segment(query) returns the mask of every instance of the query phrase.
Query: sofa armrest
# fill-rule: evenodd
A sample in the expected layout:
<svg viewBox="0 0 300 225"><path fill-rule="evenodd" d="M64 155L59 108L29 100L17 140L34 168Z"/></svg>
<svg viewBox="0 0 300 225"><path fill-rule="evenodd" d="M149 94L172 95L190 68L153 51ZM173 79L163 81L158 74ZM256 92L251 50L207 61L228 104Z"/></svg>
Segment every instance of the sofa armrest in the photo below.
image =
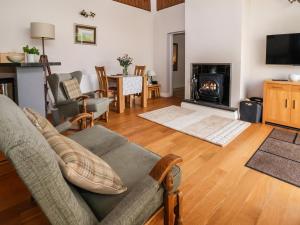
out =
<svg viewBox="0 0 300 225"><path fill-rule="evenodd" d="M153 199L160 187L160 184L150 176L146 176L143 180L141 180L123 200L97 225L132 225L137 223L137 219L149 205Z"/></svg>
<svg viewBox="0 0 300 225"><path fill-rule="evenodd" d="M174 191L174 180L171 171L174 166L183 161L181 157L171 154L169 154L161 159L153 168L149 175L160 184L163 184L165 190L164 203L164 224L172 224L181 225L183 224L182 219L182 203L183 199L181 191L179 190Z"/></svg>
<svg viewBox="0 0 300 225"><path fill-rule="evenodd" d="M166 179L168 175L171 171L173 167L174 166L182 162L183 161L181 157L171 154L168 155L164 157L154 166L149 175L160 184Z"/></svg>

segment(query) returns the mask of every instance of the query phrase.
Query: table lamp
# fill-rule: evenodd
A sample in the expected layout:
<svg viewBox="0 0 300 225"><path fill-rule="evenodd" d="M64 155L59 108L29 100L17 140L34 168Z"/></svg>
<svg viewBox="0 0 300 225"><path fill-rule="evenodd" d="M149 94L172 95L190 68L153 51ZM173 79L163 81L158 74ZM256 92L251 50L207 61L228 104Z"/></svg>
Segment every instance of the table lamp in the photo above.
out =
<svg viewBox="0 0 300 225"><path fill-rule="evenodd" d="M42 39L42 47L43 53L40 57L40 63L47 64L48 64L48 59L46 54L45 53L45 46L44 41L47 40L51 39L55 39L55 26L52 24L36 22L32 22L31 25L31 38L36 39ZM46 65L49 75L51 74L50 67Z"/></svg>
<svg viewBox="0 0 300 225"><path fill-rule="evenodd" d="M154 72L156 71L150 70L147 71L147 76L151 78L150 79L151 84L154 84L153 77L158 75Z"/></svg>

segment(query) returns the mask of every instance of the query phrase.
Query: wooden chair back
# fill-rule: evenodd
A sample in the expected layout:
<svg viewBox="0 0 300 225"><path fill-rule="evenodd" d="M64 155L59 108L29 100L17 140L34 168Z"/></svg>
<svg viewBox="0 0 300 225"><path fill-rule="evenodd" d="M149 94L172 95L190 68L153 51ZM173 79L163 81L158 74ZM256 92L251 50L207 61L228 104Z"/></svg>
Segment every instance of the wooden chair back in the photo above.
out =
<svg viewBox="0 0 300 225"><path fill-rule="evenodd" d="M146 66L140 66L136 65L135 68L134 75L139 76L144 76L145 74Z"/></svg>
<svg viewBox="0 0 300 225"><path fill-rule="evenodd" d="M106 73L106 71L104 66L100 66L102 67L95 66L96 74L97 72L97 77L99 84L99 88L105 92L105 97L107 97L109 89L108 79Z"/></svg>

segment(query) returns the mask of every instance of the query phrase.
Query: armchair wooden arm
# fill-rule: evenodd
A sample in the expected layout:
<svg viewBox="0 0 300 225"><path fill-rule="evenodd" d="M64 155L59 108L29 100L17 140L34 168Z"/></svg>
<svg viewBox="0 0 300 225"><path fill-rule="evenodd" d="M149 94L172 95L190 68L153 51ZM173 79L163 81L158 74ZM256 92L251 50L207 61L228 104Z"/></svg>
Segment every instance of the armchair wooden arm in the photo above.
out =
<svg viewBox="0 0 300 225"><path fill-rule="evenodd" d="M82 95L78 97L75 99L78 101L80 101L90 98L88 95Z"/></svg>
<svg viewBox="0 0 300 225"><path fill-rule="evenodd" d="M103 97L103 94L107 93L105 90L99 89L92 92L97 93L98 93L100 97Z"/></svg>
<svg viewBox="0 0 300 225"><path fill-rule="evenodd" d="M81 121L80 129L84 129L87 128L87 121L89 118L90 122L90 127L93 127L94 126L93 113L82 113L80 114L79 114L71 119L70 120L71 123L77 123L75 122L80 123Z"/></svg>
<svg viewBox="0 0 300 225"><path fill-rule="evenodd" d="M86 100L90 98L88 95L82 95L76 98L77 101L82 101L83 103L83 113L87 113L87 104Z"/></svg>
<svg viewBox="0 0 300 225"><path fill-rule="evenodd" d="M161 159L158 163L154 166L149 175L158 182L163 184L166 190L164 200L164 225L183 225L182 218L182 203L183 199L182 194L178 189L175 193L173 189L174 188L173 177L171 173L173 166L177 165L183 161L181 157L171 154L169 154Z"/></svg>

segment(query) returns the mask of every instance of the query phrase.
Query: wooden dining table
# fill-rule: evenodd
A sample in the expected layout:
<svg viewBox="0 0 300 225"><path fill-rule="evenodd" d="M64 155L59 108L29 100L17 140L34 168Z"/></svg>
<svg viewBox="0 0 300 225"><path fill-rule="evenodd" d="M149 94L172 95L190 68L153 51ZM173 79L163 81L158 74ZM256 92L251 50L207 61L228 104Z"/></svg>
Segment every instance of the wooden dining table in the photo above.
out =
<svg viewBox="0 0 300 225"><path fill-rule="evenodd" d="M142 95L141 96L141 105L143 108L147 107L148 94L147 77L147 76L125 75L108 75L107 77L109 82L111 82L116 83L117 89L117 112L120 113L124 113L125 109L125 97L128 96L138 94Z"/></svg>

